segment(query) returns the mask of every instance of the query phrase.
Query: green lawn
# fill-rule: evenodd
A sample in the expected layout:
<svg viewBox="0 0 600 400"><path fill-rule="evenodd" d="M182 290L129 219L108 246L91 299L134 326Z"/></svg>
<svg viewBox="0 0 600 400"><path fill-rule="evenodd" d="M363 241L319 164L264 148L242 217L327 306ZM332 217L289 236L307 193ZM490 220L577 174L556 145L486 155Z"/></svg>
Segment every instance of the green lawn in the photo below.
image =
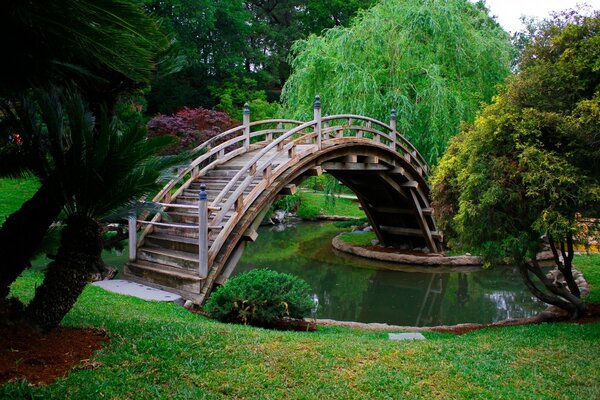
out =
<svg viewBox="0 0 600 400"><path fill-rule="evenodd" d="M396 399L400 398L475 399L543 399L600 398L600 323L584 325L562 323L480 330L458 336L442 333L425 333L427 340L414 342L390 342L386 333L333 327L319 327L315 333L283 332L219 323L191 313L174 304L154 303L109 293L89 285L64 321L66 326L93 326L108 330L111 342L93 357L94 369L76 369L50 386L36 388L22 382L0 386L0 399L81 399L97 398L118 399L227 399L232 398L263 399L295 398L304 399ZM576 256L575 265L584 272L592 288L588 301L600 301L600 256ZM27 271L13 286L11 293L27 301L43 278L40 271ZM2 180L3 188L3 200L7 192L26 198L35 192L35 182L19 184ZM14 201L4 201L4 216L19 207Z"/></svg>
<svg viewBox="0 0 600 400"><path fill-rule="evenodd" d="M400 398L479 399L499 398L512 399L600 398L600 323L584 325L562 323L480 330L459 336L441 333L425 333L427 341L409 342L390 342L387 333L321 326L315 333L281 332L219 323L188 312L175 304L154 303L109 293L90 285L63 322L69 326L92 326L107 329L111 338L111 343L93 357L97 369L75 369L69 376L46 387L33 388L17 383L0 386L0 398L21 398L27 396L55 399L86 399L91 398L132 399L178 398L185 399L253 398L396 399ZM588 273L595 297L600 290L600 257L577 256L576 263ZM28 272L13 285L13 293L26 299L31 298L35 285L41 281L41 272Z"/></svg>
<svg viewBox="0 0 600 400"><path fill-rule="evenodd" d="M23 202L32 197L39 187L39 183L35 178L19 179L0 178L0 192L1 196L0 207L0 226L8 216L19 209Z"/></svg>
<svg viewBox="0 0 600 400"><path fill-rule="evenodd" d="M355 246L372 246L372 241L377 239L375 233L371 231L372 232L360 233L344 233L340 236L340 240L348 244Z"/></svg>
<svg viewBox="0 0 600 400"><path fill-rule="evenodd" d="M328 205L326 196L322 193L301 192L302 202L307 202L321 210L321 215L329 215L346 216L362 218L366 216L363 211L359 209L359 201L352 199L339 197L335 199L335 203L333 207Z"/></svg>

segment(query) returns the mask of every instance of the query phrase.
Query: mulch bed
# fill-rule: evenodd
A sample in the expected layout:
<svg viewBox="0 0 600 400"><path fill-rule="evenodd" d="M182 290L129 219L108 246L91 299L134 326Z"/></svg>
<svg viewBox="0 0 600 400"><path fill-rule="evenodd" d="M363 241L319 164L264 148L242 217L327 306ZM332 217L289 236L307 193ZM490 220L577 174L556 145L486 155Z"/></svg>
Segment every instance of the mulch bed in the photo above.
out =
<svg viewBox="0 0 600 400"><path fill-rule="evenodd" d="M10 326L0 325L0 385L12 381L25 379L34 384L50 384L57 378L66 376L71 369L78 366L82 368L95 368L100 365L89 361L93 353L100 349L109 340L105 331L91 328L74 328L60 327L45 335L32 331L29 327L20 325Z"/></svg>

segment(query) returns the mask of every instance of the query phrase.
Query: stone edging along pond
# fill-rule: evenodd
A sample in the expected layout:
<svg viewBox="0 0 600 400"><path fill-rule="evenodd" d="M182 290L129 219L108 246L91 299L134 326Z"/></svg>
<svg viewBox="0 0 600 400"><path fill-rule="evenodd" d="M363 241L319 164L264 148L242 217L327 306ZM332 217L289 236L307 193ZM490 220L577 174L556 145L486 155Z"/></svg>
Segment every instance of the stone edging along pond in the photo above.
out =
<svg viewBox="0 0 600 400"><path fill-rule="evenodd" d="M462 266L466 267L479 266L483 266L482 258L478 256L467 255L455 256L444 256L440 254L429 254L417 255L411 254L390 252L374 250L370 248L355 246L346 243L340 239L341 233L332 239L332 246L337 250L346 253L374 260L402 264L418 265L425 267L451 266L456 267ZM537 259L541 261L552 260L553 256L549 250L538 254Z"/></svg>

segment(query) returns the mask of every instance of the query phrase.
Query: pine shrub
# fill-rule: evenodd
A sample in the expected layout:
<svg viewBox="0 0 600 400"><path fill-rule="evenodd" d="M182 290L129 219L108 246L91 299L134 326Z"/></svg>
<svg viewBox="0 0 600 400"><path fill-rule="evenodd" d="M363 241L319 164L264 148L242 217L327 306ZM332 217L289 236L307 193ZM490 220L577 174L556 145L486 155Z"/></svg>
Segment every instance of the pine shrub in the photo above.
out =
<svg viewBox="0 0 600 400"><path fill-rule="evenodd" d="M304 318L314 306L309 285L303 280L295 276L266 269L255 269L232 278L212 294L205 306L205 311L209 313L212 317L224 322L233 322L265 327L272 327L279 320L286 317L296 319Z"/></svg>

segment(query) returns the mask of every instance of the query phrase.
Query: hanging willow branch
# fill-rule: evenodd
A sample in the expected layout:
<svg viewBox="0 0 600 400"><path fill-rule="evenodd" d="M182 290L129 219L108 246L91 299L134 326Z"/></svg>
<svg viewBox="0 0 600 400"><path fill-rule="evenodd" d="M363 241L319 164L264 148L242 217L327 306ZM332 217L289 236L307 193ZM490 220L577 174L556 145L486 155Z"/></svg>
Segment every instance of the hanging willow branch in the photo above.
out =
<svg viewBox="0 0 600 400"><path fill-rule="evenodd" d="M317 94L321 95L325 113L333 114L350 112L374 117L386 121L392 108L398 109L397 123L399 131L409 138L429 161L434 163L443 152L449 139L457 133L461 121L472 121L481 102L488 102L495 93L495 88L509 73L509 64L512 52L508 35L481 7L464 0L384 0L354 20L350 27L329 29L321 36L312 36L293 45L291 61L293 72L285 86L282 96L288 115L301 119L310 118L310 100Z"/></svg>

